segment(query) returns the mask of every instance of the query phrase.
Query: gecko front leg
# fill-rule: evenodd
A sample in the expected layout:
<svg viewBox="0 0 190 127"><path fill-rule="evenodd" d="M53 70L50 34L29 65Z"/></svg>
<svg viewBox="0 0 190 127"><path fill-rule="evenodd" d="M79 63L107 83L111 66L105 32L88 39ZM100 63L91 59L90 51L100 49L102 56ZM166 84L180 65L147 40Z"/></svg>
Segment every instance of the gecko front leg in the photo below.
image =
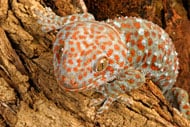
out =
<svg viewBox="0 0 190 127"><path fill-rule="evenodd" d="M82 21L93 21L95 20L93 15L89 13L75 14L63 17L61 17L55 14L51 9L52 8L47 7L43 10L44 9L40 9L34 6L31 8L38 20L38 24L42 25L41 30L42 28L42 31L46 33L54 30L59 30L65 25L73 22Z"/></svg>

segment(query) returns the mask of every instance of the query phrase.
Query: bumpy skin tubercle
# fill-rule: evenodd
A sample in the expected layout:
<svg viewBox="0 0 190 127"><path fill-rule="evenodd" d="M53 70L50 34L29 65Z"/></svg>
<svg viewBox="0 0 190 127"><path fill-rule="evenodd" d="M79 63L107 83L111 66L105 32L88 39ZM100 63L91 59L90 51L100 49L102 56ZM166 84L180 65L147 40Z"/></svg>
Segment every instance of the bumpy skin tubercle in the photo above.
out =
<svg viewBox="0 0 190 127"><path fill-rule="evenodd" d="M173 88L173 84L175 83L178 73L178 60L174 45L166 32L157 25L145 20L139 18L127 17L101 22L95 21L93 16L89 13L77 14L65 17L59 17L48 8L47 8L45 12L38 11L34 11L38 18L38 23L42 25L42 29L45 33L55 29L59 30L53 46L54 60L54 69L55 75L60 86L63 90L70 91L83 91L91 89L95 89L102 94L105 98L94 101L97 104L104 103L98 111L98 114L100 114L109 108L110 104L114 101L120 98L120 95L126 92L139 87L145 83L145 78L149 78L159 86L165 96L169 101L177 104L180 110L186 118L190 119L190 109L187 92L179 88Z"/></svg>

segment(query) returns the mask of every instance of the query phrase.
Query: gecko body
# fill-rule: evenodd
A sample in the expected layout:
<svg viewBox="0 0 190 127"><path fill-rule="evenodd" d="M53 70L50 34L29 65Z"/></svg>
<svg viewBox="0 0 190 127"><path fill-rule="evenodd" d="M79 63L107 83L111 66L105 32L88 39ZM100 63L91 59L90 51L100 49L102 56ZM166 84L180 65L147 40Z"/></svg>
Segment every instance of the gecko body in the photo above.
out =
<svg viewBox="0 0 190 127"><path fill-rule="evenodd" d="M183 90L179 88L173 87L177 77L178 73L179 64L175 48L168 34L161 28L157 25L149 21L140 18L128 17L119 18L102 22L95 21L94 16L88 13L78 14L65 17L59 17L48 8L47 7L45 12L35 11L39 19L38 21L42 26L42 31L47 32L54 30L59 30L53 45L54 58L53 59L55 76L61 88L67 91L76 91L78 92L93 89L103 94L104 98L96 102L103 104L98 111L100 114L108 108L112 102L118 99L120 95L130 90L138 88L145 83L145 78L151 79L154 83L158 85L167 99L171 102L176 98L180 110L189 120L190 116L190 107L188 101L188 94Z"/></svg>

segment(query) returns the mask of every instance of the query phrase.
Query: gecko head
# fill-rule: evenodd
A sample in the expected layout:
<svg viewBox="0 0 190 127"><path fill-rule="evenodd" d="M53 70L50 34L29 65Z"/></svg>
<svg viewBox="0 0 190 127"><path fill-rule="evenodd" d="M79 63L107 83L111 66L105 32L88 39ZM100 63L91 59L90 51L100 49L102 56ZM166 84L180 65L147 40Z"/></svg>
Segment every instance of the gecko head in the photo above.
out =
<svg viewBox="0 0 190 127"><path fill-rule="evenodd" d="M59 32L54 43L53 51L54 53L54 69L55 75L59 84L64 90L71 91L81 91L88 90L94 88L98 88L103 85L110 83L114 84L114 82L122 84L126 79L125 73L129 73L126 68L126 64L127 50L125 44L121 39L120 35L116 29L105 23L101 22L92 21L92 22L87 21L85 22L77 22L65 25Z"/></svg>

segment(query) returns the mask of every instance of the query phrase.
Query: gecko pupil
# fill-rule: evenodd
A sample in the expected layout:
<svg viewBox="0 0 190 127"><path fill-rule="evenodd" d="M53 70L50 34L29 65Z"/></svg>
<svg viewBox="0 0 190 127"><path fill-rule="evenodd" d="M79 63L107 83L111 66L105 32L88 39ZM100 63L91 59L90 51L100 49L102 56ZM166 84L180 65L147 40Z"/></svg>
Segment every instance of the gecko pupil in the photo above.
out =
<svg viewBox="0 0 190 127"><path fill-rule="evenodd" d="M102 71L106 69L108 65L108 59L105 57L101 57L103 58L100 58L97 62L95 69L97 72Z"/></svg>

